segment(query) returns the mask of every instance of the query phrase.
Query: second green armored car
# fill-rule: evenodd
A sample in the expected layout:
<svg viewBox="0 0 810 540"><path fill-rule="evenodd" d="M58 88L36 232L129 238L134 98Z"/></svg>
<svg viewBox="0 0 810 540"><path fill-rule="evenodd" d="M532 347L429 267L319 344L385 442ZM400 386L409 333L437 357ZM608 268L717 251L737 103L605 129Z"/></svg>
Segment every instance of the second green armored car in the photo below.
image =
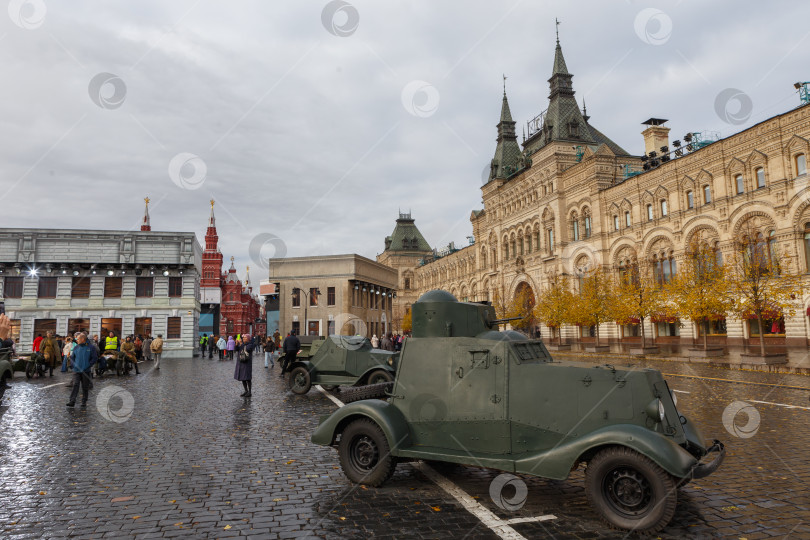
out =
<svg viewBox="0 0 810 540"><path fill-rule="evenodd" d="M289 387L296 394L306 394L314 383L330 387L345 385L350 386L381 383L393 381L397 365L398 353L373 348L370 341L366 337L334 335L314 340L308 349L304 348L290 368Z"/></svg>
<svg viewBox="0 0 810 540"><path fill-rule="evenodd" d="M664 528L674 514L679 486L712 473L721 463L726 451L718 440L707 444L696 426L677 410L666 381L658 370L554 361L542 342L513 331L499 331L494 310L490 305L459 302L446 291L428 291L412 307L413 337L407 339L402 350L395 382L387 400L367 399L348 404L322 420L312 437L314 443L336 447L344 473L354 482L378 487L391 477L398 460L424 459L479 466L563 481L580 464L586 464L585 485L587 498L600 515L613 527L651 532ZM700 461L712 451L719 454L708 464Z"/></svg>

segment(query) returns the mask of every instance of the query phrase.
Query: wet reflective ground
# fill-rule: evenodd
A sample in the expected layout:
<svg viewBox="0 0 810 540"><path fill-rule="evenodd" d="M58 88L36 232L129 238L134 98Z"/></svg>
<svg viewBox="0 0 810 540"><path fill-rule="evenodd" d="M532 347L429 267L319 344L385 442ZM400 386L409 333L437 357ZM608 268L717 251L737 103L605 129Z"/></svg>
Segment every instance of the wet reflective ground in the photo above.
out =
<svg viewBox="0 0 810 540"><path fill-rule="evenodd" d="M96 379L87 409L65 409L68 393L65 375L28 381L18 372L0 408L0 538L136 538L249 536L259 538L323 537L328 538L498 538L493 530L410 464L400 464L393 479L380 489L354 487L341 474L335 450L312 445L308 439L321 414L332 413L337 406L316 390L305 396L292 396L274 372L255 361L253 398L240 398L241 386L232 378L234 363L195 359L165 360L161 370L128 377ZM726 441L729 455L718 473L682 488L675 517L661 538L810 538L810 392L783 386L810 387L810 377L734 371L673 362L649 362L668 375L669 385L678 392L678 408L701 426L705 435ZM490 496L490 486L500 473L473 467L436 467L445 478L503 521L553 514L556 520L510 524L512 531L526 538L624 538L626 534L607 529L590 509L584 495L582 469L563 482L520 476L527 488L526 502L514 512L497 507Z"/></svg>

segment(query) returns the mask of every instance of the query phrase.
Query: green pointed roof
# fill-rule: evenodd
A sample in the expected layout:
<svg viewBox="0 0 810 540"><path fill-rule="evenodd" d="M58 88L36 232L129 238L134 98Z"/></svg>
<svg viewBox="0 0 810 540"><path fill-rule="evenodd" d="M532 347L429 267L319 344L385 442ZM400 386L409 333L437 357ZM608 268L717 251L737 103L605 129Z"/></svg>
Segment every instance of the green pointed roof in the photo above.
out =
<svg viewBox="0 0 810 540"><path fill-rule="evenodd" d="M524 144L526 150L535 151L554 141L560 141L580 145L593 145L606 144L616 155L629 155L626 151L588 123L589 117L583 115L575 99L572 81L573 75L569 73L565 62L559 40L556 44L552 77L548 80L550 90L548 108L545 112L542 122L542 128L532 134Z"/></svg>
<svg viewBox="0 0 810 540"><path fill-rule="evenodd" d="M517 141L515 127L516 123L512 119L507 97L504 90L500 118L497 128L498 132L496 149L491 163L488 181L490 181L494 178L506 178L517 169L522 152Z"/></svg>
<svg viewBox="0 0 810 540"><path fill-rule="evenodd" d="M385 251L407 252L411 252L415 254L421 254L418 252L433 252L430 246L416 226L415 222L410 213L400 213L393 233L385 239Z"/></svg>
<svg viewBox="0 0 810 540"><path fill-rule="evenodd" d="M556 74L569 74L562 52L561 47L559 40L557 40L552 76Z"/></svg>

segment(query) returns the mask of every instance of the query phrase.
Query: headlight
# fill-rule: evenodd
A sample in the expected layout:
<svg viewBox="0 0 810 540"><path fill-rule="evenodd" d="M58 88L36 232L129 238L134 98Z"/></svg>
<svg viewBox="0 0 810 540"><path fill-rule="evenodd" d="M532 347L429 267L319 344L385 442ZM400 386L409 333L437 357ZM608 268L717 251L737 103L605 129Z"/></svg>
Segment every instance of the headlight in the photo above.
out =
<svg viewBox="0 0 810 540"><path fill-rule="evenodd" d="M393 366L393 358L390 358L389 356L388 363L389 366Z"/></svg>
<svg viewBox="0 0 810 540"><path fill-rule="evenodd" d="M645 410L646 414L651 418L657 422L663 422L665 415L665 411L664 406L661 400L656 398L648 404Z"/></svg>

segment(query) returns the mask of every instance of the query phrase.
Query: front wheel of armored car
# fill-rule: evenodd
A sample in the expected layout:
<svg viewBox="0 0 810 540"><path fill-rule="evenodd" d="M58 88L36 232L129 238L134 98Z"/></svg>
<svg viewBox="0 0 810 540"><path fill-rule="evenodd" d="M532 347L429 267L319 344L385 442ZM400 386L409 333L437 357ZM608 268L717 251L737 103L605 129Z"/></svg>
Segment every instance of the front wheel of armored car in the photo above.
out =
<svg viewBox="0 0 810 540"><path fill-rule="evenodd" d="M390 446L386 437L381 428L374 421L367 419L359 419L350 423L342 432L338 448L339 458L343 471L351 482L377 487L383 484L392 476L396 466L396 459L391 455Z"/></svg>
<svg viewBox="0 0 810 540"><path fill-rule="evenodd" d="M378 369L370 374L368 380L368 384L370 385L388 382L393 382L393 377L387 370Z"/></svg>
<svg viewBox="0 0 810 540"><path fill-rule="evenodd" d="M298 366L291 371L289 377L289 387L292 392L296 394L306 394L311 388L311 379L310 374L307 368L303 366Z"/></svg>
<svg viewBox="0 0 810 540"><path fill-rule="evenodd" d="M591 460L586 470L585 479L585 490L589 502L609 525L616 528L652 533L660 530L668 524L674 514L677 501L676 483L672 476L647 457L626 447L610 447L599 452Z"/></svg>

